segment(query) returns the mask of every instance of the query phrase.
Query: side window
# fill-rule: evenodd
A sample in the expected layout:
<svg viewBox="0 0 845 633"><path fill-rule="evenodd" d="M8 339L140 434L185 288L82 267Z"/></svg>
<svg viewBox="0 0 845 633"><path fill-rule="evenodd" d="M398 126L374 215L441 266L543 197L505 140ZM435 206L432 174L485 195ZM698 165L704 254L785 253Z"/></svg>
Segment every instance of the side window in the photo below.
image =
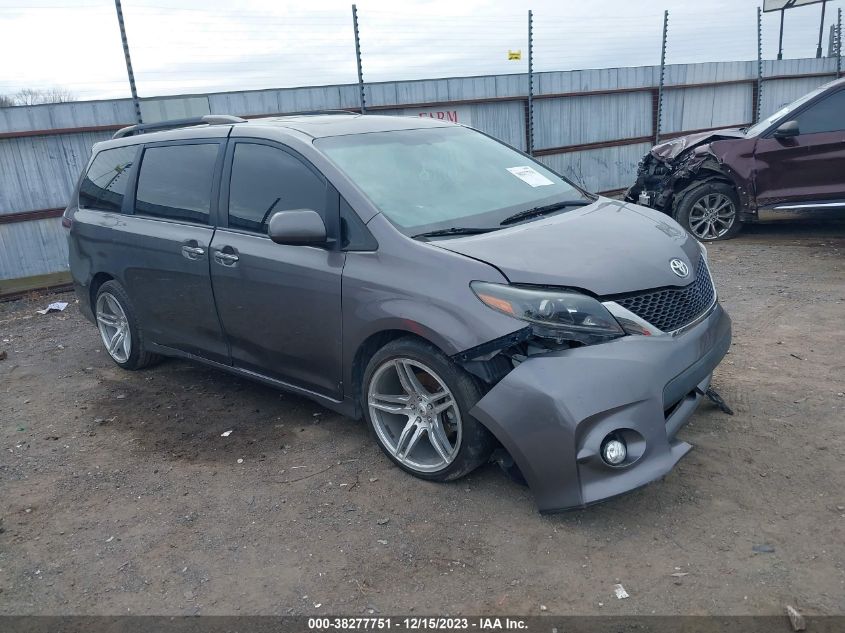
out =
<svg viewBox="0 0 845 633"><path fill-rule="evenodd" d="M98 153L91 164L80 186L79 197L79 207L90 208L120 212L131 168L138 150L137 145L104 150Z"/></svg>
<svg viewBox="0 0 845 633"><path fill-rule="evenodd" d="M813 105L796 117L801 135L808 134L841 131L845 130L845 89L830 95Z"/></svg>
<svg viewBox="0 0 845 633"><path fill-rule="evenodd" d="M219 144L190 144L147 148L144 152L138 178L135 211L139 214L207 224L209 219L213 175Z"/></svg>
<svg viewBox="0 0 845 633"><path fill-rule="evenodd" d="M230 183L228 219L229 227L266 233L269 218L277 211L305 208L313 209L325 217L326 195L326 182L295 157L279 149L264 145L240 142L235 145Z"/></svg>

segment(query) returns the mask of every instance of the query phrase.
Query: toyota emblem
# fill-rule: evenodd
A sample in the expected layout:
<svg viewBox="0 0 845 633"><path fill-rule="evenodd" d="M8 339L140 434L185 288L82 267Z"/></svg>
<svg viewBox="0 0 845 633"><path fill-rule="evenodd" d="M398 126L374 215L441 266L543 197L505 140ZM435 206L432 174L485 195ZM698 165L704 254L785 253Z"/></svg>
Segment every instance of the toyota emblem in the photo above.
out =
<svg viewBox="0 0 845 633"><path fill-rule="evenodd" d="M675 258L670 261L670 268L678 277L685 278L689 276L689 269L686 263L678 258Z"/></svg>

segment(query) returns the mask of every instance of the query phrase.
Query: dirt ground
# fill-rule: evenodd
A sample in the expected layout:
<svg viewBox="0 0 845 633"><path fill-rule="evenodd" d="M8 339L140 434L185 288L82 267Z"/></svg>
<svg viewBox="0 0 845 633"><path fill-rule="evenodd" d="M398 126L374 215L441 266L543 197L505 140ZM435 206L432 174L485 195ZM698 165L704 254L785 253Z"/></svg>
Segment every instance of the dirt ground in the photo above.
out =
<svg viewBox="0 0 845 633"><path fill-rule="evenodd" d="M737 412L732 418L705 403L680 435L696 447L667 478L629 495L580 511L544 517L536 512L530 494L491 465L454 484L432 484L412 478L390 464L363 427L303 399L184 362L168 361L145 372L123 372L101 351L97 332L71 303L66 312L39 316L34 310L71 295L32 298L0 305L0 391L0 614L539 614L542 610L556 614L781 614L787 602L810 614L845 614L845 224L751 227L736 240L710 246L710 259L722 301L734 320L734 345L715 375L714 386ZM621 582L631 597L617 600L612 586ZM774 550L757 554L752 548L763 545Z"/></svg>

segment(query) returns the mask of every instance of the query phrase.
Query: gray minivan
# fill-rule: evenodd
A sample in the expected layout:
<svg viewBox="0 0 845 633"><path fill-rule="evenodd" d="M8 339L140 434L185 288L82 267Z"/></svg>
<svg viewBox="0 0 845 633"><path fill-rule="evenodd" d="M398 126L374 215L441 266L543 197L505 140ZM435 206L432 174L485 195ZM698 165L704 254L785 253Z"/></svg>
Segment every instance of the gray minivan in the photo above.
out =
<svg viewBox="0 0 845 633"><path fill-rule="evenodd" d="M420 118L346 114L309 114L247 121L215 115L194 121L133 126L96 145L62 221L69 234L70 266L82 312L96 324L109 355L122 368L139 370L165 355L193 360L303 395L352 418L365 418L385 454L408 473L430 480L452 481L495 456L530 485L541 512L580 507L639 487L667 473L692 447L675 436L708 390L713 371L730 346L730 320L718 303L704 247L662 212L589 194L523 153L461 125Z"/></svg>

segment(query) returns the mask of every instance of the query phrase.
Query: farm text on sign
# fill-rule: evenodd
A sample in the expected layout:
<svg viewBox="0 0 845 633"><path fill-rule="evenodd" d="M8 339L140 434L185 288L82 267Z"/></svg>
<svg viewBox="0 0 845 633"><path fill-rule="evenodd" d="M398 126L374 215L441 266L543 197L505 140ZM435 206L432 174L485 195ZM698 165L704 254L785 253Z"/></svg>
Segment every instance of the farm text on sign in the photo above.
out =
<svg viewBox="0 0 845 633"><path fill-rule="evenodd" d="M402 114L408 116L415 116L435 119L448 122L468 125L472 125L471 109L464 106L452 106L454 107L441 109L435 108L419 108L403 110Z"/></svg>

